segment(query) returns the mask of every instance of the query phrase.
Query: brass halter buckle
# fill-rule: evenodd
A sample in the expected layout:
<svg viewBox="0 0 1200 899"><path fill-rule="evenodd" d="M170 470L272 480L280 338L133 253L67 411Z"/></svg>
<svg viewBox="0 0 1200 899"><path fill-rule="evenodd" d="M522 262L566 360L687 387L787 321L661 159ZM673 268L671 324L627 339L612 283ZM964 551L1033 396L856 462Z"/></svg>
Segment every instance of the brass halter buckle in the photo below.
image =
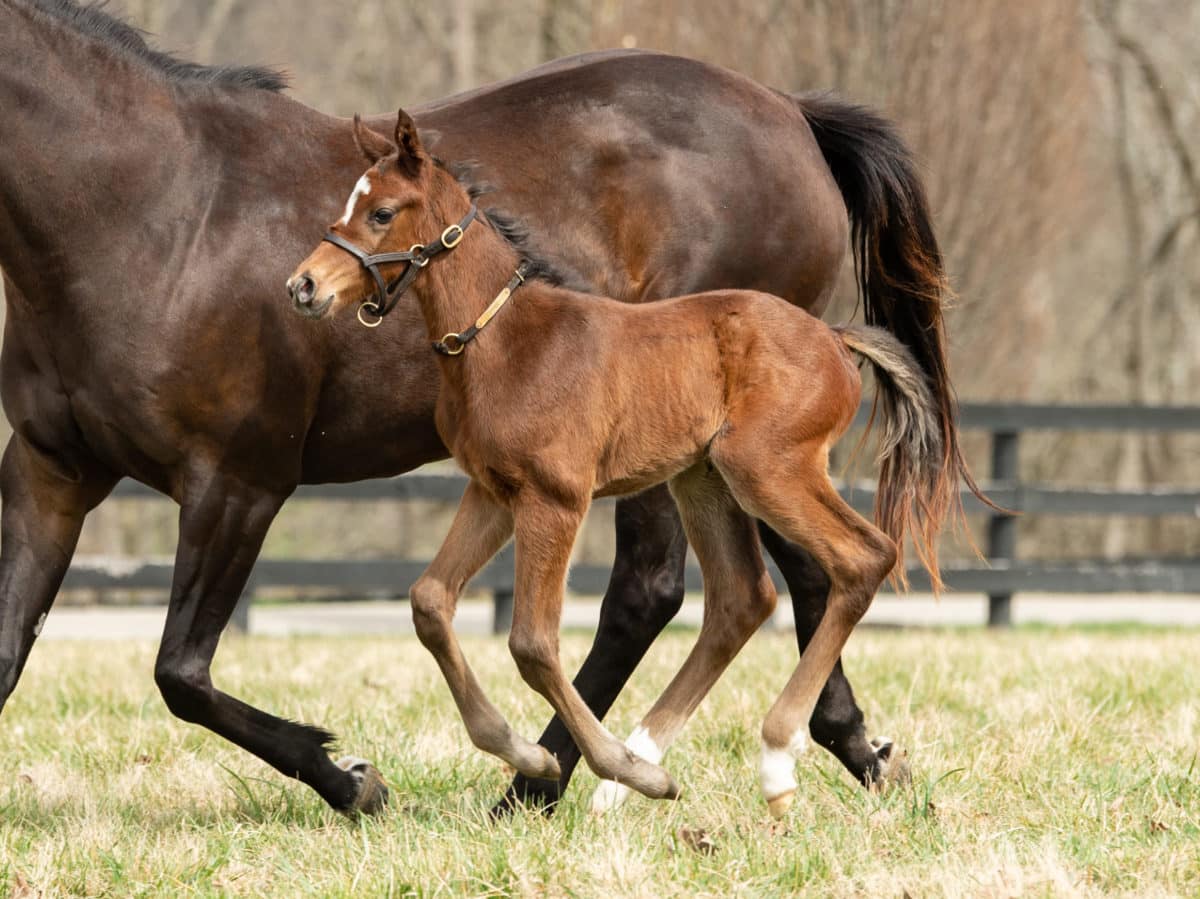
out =
<svg viewBox="0 0 1200 899"><path fill-rule="evenodd" d="M443 336L440 342L441 345L440 350L443 354L450 356L455 356L461 354L465 348L465 343L457 332L450 332Z"/></svg>
<svg viewBox="0 0 1200 899"><path fill-rule="evenodd" d="M441 242L446 249L451 249L457 246L463 238L464 234L464 229L457 223L451 225L444 229L440 238Z"/></svg>

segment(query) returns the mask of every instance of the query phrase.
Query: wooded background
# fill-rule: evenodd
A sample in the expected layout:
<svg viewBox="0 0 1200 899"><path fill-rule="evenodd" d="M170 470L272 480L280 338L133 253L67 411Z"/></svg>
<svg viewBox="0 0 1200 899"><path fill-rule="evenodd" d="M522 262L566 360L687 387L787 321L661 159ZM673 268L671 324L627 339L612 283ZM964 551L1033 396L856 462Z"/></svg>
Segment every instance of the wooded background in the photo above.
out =
<svg viewBox="0 0 1200 899"><path fill-rule="evenodd" d="M442 4L389 0L336 3L289 0L114 0L109 8L123 13L163 47L201 62L274 64L290 72L295 96L329 113L384 112L518 73L547 59L596 48L640 45L717 62L787 91L827 89L878 108L896 121L922 162L957 298L949 317L954 379L962 399L1200 404L1200 30L1200 3L1190 0L724 0L717 2L581 0L455 0ZM1194 436L1047 436L1023 442L1022 475L1033 481L1104 485L1193 484L1200 480L1200 444ZM1200 552L1199 521L1055 521L1021 525L1022 555L1189 554ZM110 503L88 527L81 551L170 552L173 511L121 511ZM444 532L417 511L378 511L391 526L358 526L354 552L395 553L398 547L363 545L366 535ZM299 508L274 527L266 551L291 552L304 548L307 512ZM583 551L604 558L609 540L595 529ZM979 440L969 444L977 468L986 468ZM849 299L833 309L830 321L850 314Z"/></svg>

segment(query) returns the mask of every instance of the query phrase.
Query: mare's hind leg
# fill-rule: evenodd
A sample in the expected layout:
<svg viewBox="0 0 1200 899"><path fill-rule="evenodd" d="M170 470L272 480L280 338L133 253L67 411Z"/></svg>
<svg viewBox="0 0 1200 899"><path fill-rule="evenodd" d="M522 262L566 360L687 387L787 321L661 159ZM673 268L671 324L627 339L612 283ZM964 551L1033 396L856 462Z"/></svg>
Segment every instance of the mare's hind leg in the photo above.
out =
<svg viewBox="0 0 1200 899"><path fill-rule="evenodd" d="M853 627L867 610L878 588L896 563L896 548L889 538L855 512L836 492L827 475L827 450L824 444L800 445L771 456L769 447L731 445L728 439L713 449L716 461L742 507L812 554L831 581L826 610L786 687L769 712L763 726L763 751L760 774L763 792L773 815L780 816L790 807L797 784L794 770L795 760L806 746L810 719L819 696Z"/></svg>
<svg viewBox="0 0 1200 899"><path fill-rule="evenodd" d="M240 596L270 524L289 490L273 491L249 487L242 479L197 472L192 492L185 499L180 514L180 534L169 606L155 669L155 679L170 711L181 719L205 727L255 755L286 776L296 778L315 789L328 804L340 811L379 811L388 793L374 768L360 759L346 759L335 765L326 751L334 737L323 729L280 719L250 706L214 688L209 671L218 641Z"/></svg>
<svg viewBox="0 0 1200 899"><path fill-rule="evenodd" d="M737 653L774 609L777 594L762 560L754 521L739 508L720 475L706 464L700 464L674 479L671 485L690 542L698 558L705 579L704 618L696 644L675 677L626 742L628 749L656 764ZM614 781L603 781L593 796L592 811L603 812L622 802L629 795L629 787Z"/></svg>
<svg viewBox="0 0 1200 899"><path fill-rule="evenodd" d="M618 780L652 798L676 798L679 788L663 769L633 754L606 730L563 674L559 656L559 632L563 595L571 549L588 504L586 494L572 505L524 492L514 508L516 539L516 579L512 629L508 644L522 676L529 685L547 699L567 727L592 770L602 778Z"/></svg>
<svg viewBox="0 0 1200 899"><path fill-rule="evenodd" d="M17 434L11 436L0 464L0 495L2 499L2 550L0 554L0 711L13 691L69 565L85 517L111 490L117 478L101 472L80 472L79 480L69 479Z"/></svg>
<svg viewBox="0 0 1200 899"><path fill-rule="evenodd" d="M895 752L892 741L885 737L868 740L862 712L857 704L852 688L839 658L819 698L810 723L810 733L815 744L830 751L865 787L904 781L910 776L907 762L901 754ZM794 612L796 638L801 654L805 650L826 609L829 580L813 556L801 547L786 540L768 526L760 522L759 533L763 546L775 561L788 587Z"/></svg>
<svg viewBox="0 0 1200 899"><path fill-rule="evenodd" d="M559 774L557 762L547 750L517 735L484 694L463 655L452 626L457 600L464 586L509 539L513 528L511 512L491 498L484 489L472 481L465 492L449 532L435 558L410 591L415 627L421 642L434 656L444 676L474 745L484 751L500 757L528 777L557 778Z"/></svg>
<svg viewBox="0 0 1200 899"><path fill-rule="evenodd" d="M602 719L656 637L679 610L684 596L684 569L687 545L674 501L665 484L616 502L616 553L612 574L601 604L597 631L591 649L572 683L597 718ZM564 724L556 715L538 741L556 756L562 772L558 780L531 780L518 773L494 813L503 813L520 801L552 808L561 796L581 755Z"/></svg>

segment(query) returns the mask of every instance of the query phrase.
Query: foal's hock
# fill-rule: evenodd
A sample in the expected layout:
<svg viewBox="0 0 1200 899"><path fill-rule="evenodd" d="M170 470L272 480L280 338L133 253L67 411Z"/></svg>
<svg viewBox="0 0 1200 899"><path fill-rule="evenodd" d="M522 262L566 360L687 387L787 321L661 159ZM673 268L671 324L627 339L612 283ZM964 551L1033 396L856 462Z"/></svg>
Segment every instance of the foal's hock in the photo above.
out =
<svg viewBox="0 0 1200 899"><path fill-rule="evenodd" d="M457 599L466 582L515 534L516 590L510 647L522 677L554 706L594 771L605 781L592 802L597 811L613 806L633 789L653 798L674 798L679 787L659 764L664 751L734 656L775 607L776 595L761 558L755 517L813 555L831 581L827 608L811 642L762 725L761 784L772 814L784 814L795 792L794 760L805 747L813 708L851 630L897 562L899 545L910 526L920 556L936 579L935 537L947 509L949 492L937 406L923 373L901 342L878 327L831 328L782 300L748 291L714 291L638 306L574 295L492 226L461 183L423 150L410 117L400 112L394 142L357 124L356 139L372 166L357 184L344 215L288 283L314 318L356 302L366 324L408 293L418 301L443 374L436 419L440 435L471 480L445 543L410 595L418 634L445 676L473 742L531 777L555 777L559 764L546 750L516 734L485 696L464 658L451 625ZM625 744L618 742L589 710L559 667L558 634L564 585L574 539L593 497L639 491L668 481L705 577L705 616L697 643L672 682ZM883 420L880 530L841 500L826 474L829 449L848 427L860 402L859 358L869 361L876 375Z"/></svg>

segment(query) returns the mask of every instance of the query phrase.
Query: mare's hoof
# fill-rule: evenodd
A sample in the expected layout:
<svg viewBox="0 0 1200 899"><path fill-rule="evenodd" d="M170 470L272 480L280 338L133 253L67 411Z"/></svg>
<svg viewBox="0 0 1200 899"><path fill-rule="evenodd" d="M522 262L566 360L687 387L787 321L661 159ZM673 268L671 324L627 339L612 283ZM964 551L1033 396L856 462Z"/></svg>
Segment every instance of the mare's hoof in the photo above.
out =
<svg viewBox="0 0 1200 899"><path fill-rule="evenodd" d="M794 789L767 800L768 808L770 814L776 820L783 818L791 807L793 803L796 791Z"/></svg>
<svg viewBox="0 0 1200 899"><path fill-rule="evenodd" d="M349 815L357 813L372 815L380 813L388 802L389 790L380 773L370 762L357 757L344 757L336 762L337 766L351 775L357 786L357 794L350 806L342 811Z"/></svg>
<svg viewBox="0 0 1200 899"><path fill-rule="evenodd" d="M869 785L873 790L885 790L893 786L904 786L911 783L911 771L906 752L897 749L889 738L879 737L870 741L875 751L877 760L876 770L871 777Z"/></svg>
<svg viewBox="0 0 1200 899"><path fill-rule="evenodd" d="M561 796L558 780L531 780L518 775L503 797L490 810L491 819L500 819L509 816L519 808L523 808L538 812L546 816L552 815Z"/></svg>

